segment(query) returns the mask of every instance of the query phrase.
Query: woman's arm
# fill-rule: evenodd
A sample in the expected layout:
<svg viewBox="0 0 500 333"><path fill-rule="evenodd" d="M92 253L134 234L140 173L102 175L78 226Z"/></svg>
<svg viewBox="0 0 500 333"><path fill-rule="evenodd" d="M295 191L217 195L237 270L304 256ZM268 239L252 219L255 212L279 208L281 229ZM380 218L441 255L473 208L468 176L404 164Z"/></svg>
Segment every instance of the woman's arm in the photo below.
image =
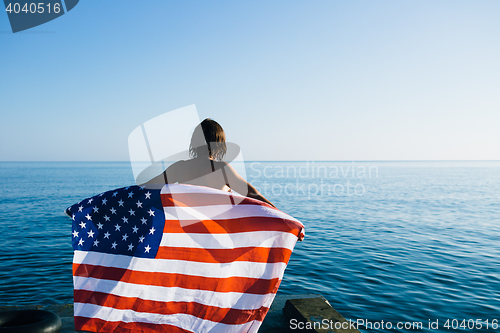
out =
<svg viewBox="0 0 500 333"><path fill-rule="evenodd" d="M268 200L253 186L243 179L231 165L226 164L224 168L227 178L229 187L239 193L248 197L256 199L267 203L276 208L272 203ZM303 242L304 237L304 233L299 231L298 240Z"/></svg>
<svg viewBox="0 0 500 333"><path fill-rule="evenodd" d="M262 201L276 208L276 206L274 205L261 194L255 187L250 184L229 164L222 162L224 163L223 168L227 178L228 186L235 191L242 195Z"/></svg>
<svg viewBox="0 0 500 333"><path fill-rule="evenodd" d="M248 192L246 196L250 197L267 203L275 208L277 207L268 200L253 186L247 182L248 188Z"/></svg>

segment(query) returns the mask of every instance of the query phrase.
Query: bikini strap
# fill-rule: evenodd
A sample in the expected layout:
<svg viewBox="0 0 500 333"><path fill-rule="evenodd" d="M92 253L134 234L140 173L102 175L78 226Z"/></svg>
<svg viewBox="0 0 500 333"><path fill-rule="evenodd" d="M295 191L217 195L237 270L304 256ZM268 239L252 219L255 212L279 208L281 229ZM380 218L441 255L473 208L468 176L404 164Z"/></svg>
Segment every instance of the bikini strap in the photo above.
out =
<svg viewBox="0 0 500 333"><path fill-rule="evenodd" d="M235 204L234 199L233 197L231 188L229 184L225 170L225 169L224 165L221 169L222 171L225 183L231 191L230 192L230 200L232 205L234 206ZM211 159L212 167L213 172L214 170L214 165L212 160Z"/></svg>

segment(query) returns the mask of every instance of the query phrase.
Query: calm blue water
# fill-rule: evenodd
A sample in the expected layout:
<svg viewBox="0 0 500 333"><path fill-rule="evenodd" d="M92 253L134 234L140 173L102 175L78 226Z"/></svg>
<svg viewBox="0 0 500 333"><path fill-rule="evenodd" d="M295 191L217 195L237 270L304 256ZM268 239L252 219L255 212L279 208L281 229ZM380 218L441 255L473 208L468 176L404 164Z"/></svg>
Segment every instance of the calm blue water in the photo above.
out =
<svg viewBox="0 0 500 333"><path fill-rule="evenodd" d="M306 240L296 246L279 291L284 294L321 293L346 318L368 320L372 322L423 322L423 332L449 331L442 326L449 319L481 319L490 321L489 330L467 329L463 331L500 331L491 327L491 321L500 317L500 162L250 162L245 164L248 180L279 208L302 221L306 227ZM129 163L1 162L0 167L0 305L10 305L72 302L72 272L71 221L63 213L64 208L84 198L115 188L134 183ZM429 321L439 320L439 330L426 329ZM394 330L365 330L369 332L405 331Z"/></svg>

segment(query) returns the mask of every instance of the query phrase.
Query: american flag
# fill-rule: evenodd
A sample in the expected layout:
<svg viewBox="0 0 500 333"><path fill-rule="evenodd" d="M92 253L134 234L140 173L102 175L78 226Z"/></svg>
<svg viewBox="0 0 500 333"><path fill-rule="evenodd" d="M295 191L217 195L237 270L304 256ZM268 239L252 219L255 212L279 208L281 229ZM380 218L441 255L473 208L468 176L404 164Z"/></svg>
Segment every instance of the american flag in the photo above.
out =
<svg viewBox="0 0 500 333"><path fill-rule="evenodd" d="M72 218L74 298L75 329L96 332L257 332L274 298L298 236L304 233L303 225L292 217L258 200L242 197L237 194L199 186L175 184L156 189L133 186L106 192L84 200L68 208L65 212Z"/></svg>

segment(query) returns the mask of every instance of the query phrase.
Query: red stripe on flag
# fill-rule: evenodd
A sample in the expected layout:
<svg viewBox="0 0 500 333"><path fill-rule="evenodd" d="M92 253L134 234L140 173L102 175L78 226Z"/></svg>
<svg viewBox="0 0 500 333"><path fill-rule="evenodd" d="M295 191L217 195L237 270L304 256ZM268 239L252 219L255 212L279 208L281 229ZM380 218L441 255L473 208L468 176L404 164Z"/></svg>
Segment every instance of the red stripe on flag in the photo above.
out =
<svg viewBox="0 0 500 333"><path fill-rule="evenodd" d="M132 322L128 323L119 321L115 322L106 321L96 318L89 318L74 316L75 330L78 331L105 332L131 332L156 333L160 332L171 333L194 333L191 331L182 329L176 326L164 324L163 325L159 324L144 323Z"/></svg>
<svg viewBox="0 0 500 333"><path fill-rule="evenodd" d="M262 321L270 308L265 307L261 307L257 309L247 309L243 310L228 308L223 308L202 304L195 302L165 302L148 300L144 300L139 298L123 297L105 293L82 290L74 290L74 296L75 302L91 304L122 310L131 310L143 313L151 313L164 315L185 314L193 316L204 320L231 325L238 325L247 323L254 320Z"/></svg>
<svg viewBox="0 0 500 333"><path fill-rule="evenodd" d="M245 218L231 219L209 220L198 221L200 220L181 220L185 226L181 226L179 220L167 220L164 227L164 233L191 233L216 234L231 233L275 231L280 232L287 232L298 236L300 231L303 227L294 221L277 218L263 217L243 217Z"/></svg>
<svg viewBox="0 0 500 333"><path fill-rule="evenodd" d="M211 249L193 248L171 247L160 247L156 257L158 259L163 259L180 260L211 263L228 263L238 261L245 261L267 263L276 263L280 262L287 263L291 255L292 251L286 248L273 248L251 247L246 247L230 249Z"/></svg>
<svg viewBox="0 0 500 333"><path fill-rule="evenodd" d="M218 292L235 292L262 295L272 293L276 293L280 283L280 278L268 279L261 279L240 277L220 278L213 278L171 273L149 272L135 271L126 269L84 264L73 264L73 276L86 277L116 281L121 281L127 283L158 286L163 287L176 287L195 290L204 290Z"/></svg>

